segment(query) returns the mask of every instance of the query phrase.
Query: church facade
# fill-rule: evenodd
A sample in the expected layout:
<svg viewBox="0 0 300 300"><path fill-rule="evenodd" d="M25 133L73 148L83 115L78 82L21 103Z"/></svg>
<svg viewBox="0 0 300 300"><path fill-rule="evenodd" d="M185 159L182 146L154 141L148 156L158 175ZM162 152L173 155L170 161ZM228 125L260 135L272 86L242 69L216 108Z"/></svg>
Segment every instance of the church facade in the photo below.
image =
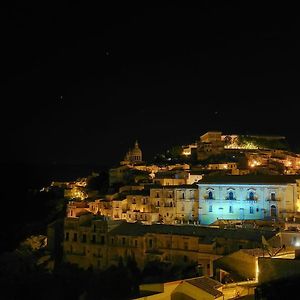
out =
<svg viewBox="0 0 300 300"><path fill-rule="evenodd" d="M130 149L129 150L126 154L123 161L120 163L123 165L133 164L142 163L142 151L139 146L138 141L136 141L134 147Z"/></svg>

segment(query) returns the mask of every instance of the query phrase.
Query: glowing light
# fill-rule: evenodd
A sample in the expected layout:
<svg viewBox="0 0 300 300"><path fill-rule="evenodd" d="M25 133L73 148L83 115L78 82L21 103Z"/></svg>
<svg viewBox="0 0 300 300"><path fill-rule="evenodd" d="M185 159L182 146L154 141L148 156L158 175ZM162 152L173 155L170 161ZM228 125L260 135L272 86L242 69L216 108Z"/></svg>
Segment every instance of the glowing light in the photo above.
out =
<svg viewBox="0 0 300 300"><path fill-rule="evenodd" d="M298 241L296 241L294 245L294 246L299 247L300 246L300 242Z"/></svg>
<svg viewBox="0 0 300 300"><path fill-rule="evenodd" d="M251 167L255 167L260 165L262 164L258 161L254 159L250 162L249 163L250 168Z"/></svg>
<svg viewBox="0 0 300 300"><path fill-rule="evenodd" d="M298 202L296 203L297 207L297 212L300 212L300 199L296 201Z"/></svg>
<svg viewBox="0 0 300 300"><path fill-rule="evenodd" d="M256 259L255 268L255 281L259 282L258 281L259 272L258 259Z"/></svg>

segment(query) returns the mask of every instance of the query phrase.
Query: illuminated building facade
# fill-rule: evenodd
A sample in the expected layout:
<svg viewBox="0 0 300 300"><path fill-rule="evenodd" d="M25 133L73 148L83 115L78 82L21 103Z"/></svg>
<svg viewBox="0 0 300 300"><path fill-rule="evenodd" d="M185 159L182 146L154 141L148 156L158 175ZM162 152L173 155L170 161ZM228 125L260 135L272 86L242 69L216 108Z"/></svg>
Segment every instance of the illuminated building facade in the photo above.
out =
<svg viewBox="0 0 300 300"><path fill-rule="evenodd" d="M221 138L222 134L222 132L207 132L200 137L200 141L198 141L197 148L197 159L200 160L206 159L211 156L214 155L220 154L224 151L224 147L225 143L224 142Z"/></svg>
<svg viewBox="0 0 300 300"><path fill-rule="evenodd" d="M156 210L159 214L159 221L167 224L182 223L193 223L198 221L198 189L196 185L180 185L176 186L168 186L153 188L151 188L150 193L150 199L151 203Z"/></svg>
<svg viewBox="0 0 300 300"><path fill-rule="evenodd" d="M154 224L150 226L139 223L129 223L121 221L111 221L102 216L94 216L91 214L86 214L75 218L65 218L64 223L63 254L63 258L65 262L73 263L84 269L91 267L95 269L105 269L112 265L118 265L121 256L126 264L127 257L134 257L139 267L143 268L147 262L155 260L165 262L180 264L185 264L196 263L201 268L203 275L213 276L213 261L221 256L234 252L242 248L253 248L261 246L261 236L263 234L268 239L274 236L275 232L268 230L268 231L249 229L222 229L203 226Z"/></svg>
<svg viewBox="0 0 300 300"><path fill-rule="evenodd" d="M253 176L248 175L242 176L237 176L232 175L228 176L208 176L198 183L199 191L199 220L201 224L211 224L219 219L234 220L250 220L272 218L282 218L296 214L298 209L297 203L298 199L297 190L297 183L299 186L299 178L292 176L285 176L281 175L277 176L261 176L257 175Z"/></svg>

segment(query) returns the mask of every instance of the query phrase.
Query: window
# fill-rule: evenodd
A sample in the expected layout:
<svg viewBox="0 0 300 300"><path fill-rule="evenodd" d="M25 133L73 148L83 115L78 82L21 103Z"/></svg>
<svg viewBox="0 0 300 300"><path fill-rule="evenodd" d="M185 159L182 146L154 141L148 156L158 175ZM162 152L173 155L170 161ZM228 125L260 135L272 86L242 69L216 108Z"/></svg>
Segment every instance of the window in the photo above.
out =
<svg viewBox="0 0 300 300"><path fill-rule="evenodd" d="M157 205L159 208L160 204L159 201L157 201Z"/></svg>
<svg viewBox="0 0 300 300"><path fill-rule="evenodd" d="M138 245L138 241L136 239L134 242L135 247L139 246Z"/></svg>
<svg viewBox="0 0 300 300"><path fill-rule="evenodd" d="M105 243L105 238L106 237L102 236L101 237L100 243L103 244ZM113 239L112 240L113 242Z"/></svg>
<svg viewBox="0 0 300 300"><path fill-rule="evenodd" d="M209 212L212 212L213 210L212 205L209 205Z"/></svg>
<svg viewBox="0 0 300 300"><path fill-rule="evenodd" d="M185 209L184 205L183 205L181 210L184 211Z"/></svg>
<svg viewBox="0 0 300 300"><path fill-rule="evenodd" d="M208 199L213 199L213 195L212 191L209 191L208 194Z"/></svg>
<svg viewBox="0 0 300 300"><path fill-rule="evenodd" d="M82 242L85 243L86 241L86 234L83 234L82 238Z"/></svg>
<svg viewBox="0 0 300 300"><path fill-rule="evenodd" d="M187 250L188 250L188 242L184 242L184 249Z"/></svg>
<svg viewBox="0 0 300 300"><path fill-rule="evenodd" d="M122 245L125 245L126 241L125 237L123 237L122 240Z"/></svg>
<svg viewBox="0 0 300 300"><path fill-rule="evenodd" d="M276 217L277 215L277 209L275 205L272 205L271 208L271 212L270 210L271 216L272 217Z"/></svg>
<svg viewBox="0 0 300 300"><path fill-rule="evenodd" d="M96 235L92 235L92 241L90 242L95 243L96 243Z"/></svg>
<svg viewBox="0 0 300 300"><path fill-rule="evenodd" d="M151 239L149 239L149 247L152 248L153 244L153 240Z"/></svg>
<svg viewBox="0 0 300 300"><path fill-rule="evenodd" d="M65 239L67 241L69 241L69 232L66 232Z"/></svg>
<svg viewBox="0 0 300 300"><path fill-rule="evenodd" d="M156 196L156 198L159 198L159 193L157 191Z"/></svg>
<svg viewBox="0 0 300 300"><path fill-rule="evenodd" d="M186 194L182 193L182 199L185 199L185 195Z"/></svg>
<svg viewBox="0 0 300 300"><path fill-rule="evenodd" d="M271 201L275 201L276 200L276 196L274 192L272 192L271 195Z"/></svg>
<svg viewBox="0 0 300 300"><path fill-rule="evenodd" d="M187 262L188 260L188 258L185 254L183 258L184 262Z"/></svg>
<svg viewBox="0 0 300 300"><path fill-rule="evenodd" d="M233 213L233 207L231 206L229 206L229 213Z"/></svg>
<svg viewBox="0 0 300 300"><path fill-rule="evenodd" d="M228 199L230 200L234 200L234 195L232 191L230 191L228 195Z"/></svg>
<svg viewBox="0 0 300 300"><path fill-rule="evenodd" d="M249 200L254 200L254 192L251 191L249 194Z"/></svg>
<svg viewBox="0 0 300 300"><path fill-rule="evenodd" d="M250 214L253 214L254 212L254 210L252 206L250 206Z"/></svg>
<svg viewBox="0 0 300 300"><path fill-rule="evenodd" d="M74 233L73 240L74 241L76 242L77 240L77 233Z"/></svg>

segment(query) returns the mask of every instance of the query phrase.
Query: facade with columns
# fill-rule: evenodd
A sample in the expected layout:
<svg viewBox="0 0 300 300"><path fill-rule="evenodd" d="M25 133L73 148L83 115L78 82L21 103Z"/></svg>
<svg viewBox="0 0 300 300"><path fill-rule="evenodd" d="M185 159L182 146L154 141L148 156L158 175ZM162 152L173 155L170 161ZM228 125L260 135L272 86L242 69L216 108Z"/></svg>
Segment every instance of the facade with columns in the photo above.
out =
<svg viewBox="0 0 300 300"><path fill-rule="evenodd" d="M296 214L298 210L299 196L297 192L299 190L300 178L293 176L276 175L268 176L251 175L240 176L228 175L230 176L207 177L198 182L199 192L199 222L202 224L211 224L219 219L234 220L245 220L285 218Z"/></svg>
<svg viewBox="0 0 300 300"><path fill-rule="evenodd" d="M138 141L136 141L134 147L127 152L125 156L123 161L120 163L123 165L134 164L143 162L142 161L142 151L139 146Z"/></svg>

